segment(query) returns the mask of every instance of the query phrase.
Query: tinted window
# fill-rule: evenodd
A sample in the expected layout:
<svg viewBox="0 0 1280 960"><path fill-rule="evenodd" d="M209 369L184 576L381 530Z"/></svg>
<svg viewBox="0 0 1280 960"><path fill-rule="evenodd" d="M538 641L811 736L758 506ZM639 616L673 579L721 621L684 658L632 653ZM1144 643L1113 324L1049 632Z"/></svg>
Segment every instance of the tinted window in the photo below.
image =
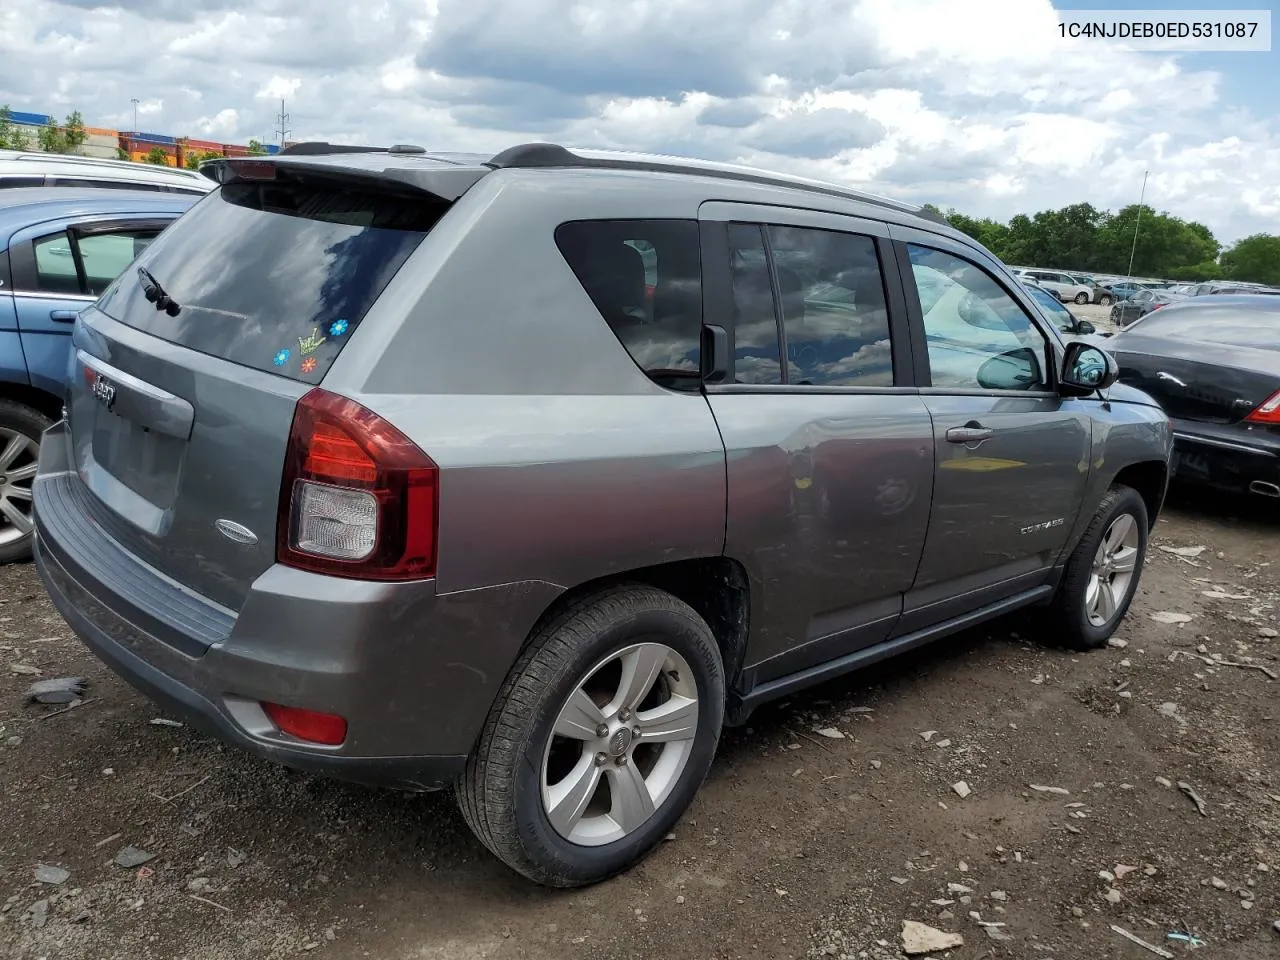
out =
<svg viewBox="0 0 1280 960"><path fill-rule="evenodd" d="M1075 318L1065 306L1052 294L1041 288L1027 288L1028 293L1060 331L1071 332L1075 330Z"/></svg>
<svg viewBox="0 0 1280 960"><path fill-rule="evenodd" d="M778 328L762 230L758 225L734 223L729 225L729 238L734 306L735 376L737 382L749 384L781 384L782 378Z"/></svg>
<svg viewBox="0 0 1280 960"><path fill-rule="evenodd" d="M38 292L67 295L78 295L83 293L75 263L70 240L66 232L59 232L33 241L36 272L36 283Z"/></svg>
<svg viewBox="0 0 1280 960"><path fill-rule="evenodd" d="M446 209L446 205L427 197L397 196L284 179L269 182L228 184L198 203L155 241L139 261L181 309L175 318L148 302L138 271L127 270L99 301L99 307L112 317L163 339L253 368L313 383L320 380L378 296Z"/></svg>
<svg viewBox="0 0 1280 960"><path fill-rule="evenodd" d="M1221 309L1184 309L1171 307L1148 314L1126 332L1126 337L1154 336L1175 339L1200 340L1240 347L1253 347L1273 349L1280 340L1280 312Z"/></svg>
<svg viewBox="0 0 1280 960"><path fill-rule="evenodd" d="M42 176L0 176L0 188L8 188L41 187L45 185L45 178Z"/></svg>
<svg viewBox="0 0 1280 960"><path fill-rule="evenodd" d="M579 221L560 224L555 233L557 246L587 294L636 364L655 382L670 389L698 391L701 383L699 345L702 321L701 276L698 226L694 220L625 220L621 221Z"/></svg>
<svg viewBox="0 0 1280 960"><path fill-rule="evenodd" d="M983 269L950 253L910 244L908 249L917 289L928 287L940 292L923 314L933 387L1000 389L1038 389L1046 384L1044 360L1046 340L1020 306Z"/></svg>
<svg viewBox="0 0 1280 960"><path fill-rule="evenodd" d="M104 179L73 178L61 176L50 179L49 185L63 187L88 187L98 189L136 190L158 192L162 189L159 185L144 181L127 181Z"/></svg>
<svg viewBox="0 0 1280 960"><path fill-rule="evenodd" d="M789 383L819 386L888 386L894 383L888 320L882 276L873 238L826 230L778 226L768 226L769 246L774 259L784 329Z"/></svg>

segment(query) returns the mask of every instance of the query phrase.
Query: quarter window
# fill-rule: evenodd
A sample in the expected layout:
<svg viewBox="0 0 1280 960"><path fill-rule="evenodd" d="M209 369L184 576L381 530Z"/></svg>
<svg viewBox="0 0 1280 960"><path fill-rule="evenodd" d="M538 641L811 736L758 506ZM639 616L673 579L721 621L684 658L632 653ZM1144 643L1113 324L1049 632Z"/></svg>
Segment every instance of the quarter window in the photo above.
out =
<svg viewBox="0 0 1280 960"><path fill-rule="evenodd" d="M701 274L698 225L694 220L620 220L616 221L577 221L561 224L554 233L557 246L582 287L632 359L655 383L677 391L700 391L700 341L702 322Z"/></svg>
<svg viewBox="0 0 1280 960"><path fill-rule="evenodd" d="M1045 371L1046 339L1019 305L986 272L974 264L944 251L908 244L915 283L920 292L931 377L933 387L968 389L1037 390L1045 388L1048 382Z"/></svg>

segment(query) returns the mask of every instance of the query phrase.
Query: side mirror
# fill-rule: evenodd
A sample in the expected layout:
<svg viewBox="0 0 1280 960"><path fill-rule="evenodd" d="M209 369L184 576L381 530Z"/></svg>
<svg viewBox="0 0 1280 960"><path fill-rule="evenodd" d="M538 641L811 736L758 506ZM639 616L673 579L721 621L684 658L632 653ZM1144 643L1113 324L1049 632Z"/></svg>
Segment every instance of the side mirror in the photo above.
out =
<svg viewBox="0 0 1280 960"><path fill-rule="evenodd" d="M1119 376L1119 368L1113 356L1100 348L1084 342L1072 342L1067 347L1059 384L1071 395L1088 395L1096 391L1103 390L1115 383Z"/></svg>
<svg viewBox="0 0 1280 960"><path fill-rule="evenodd" d="M1076 332L1082 335L1090 335L1096 333L1096 327L1090 322L1085 320L1081 320L1077 322Z"/></svg>
<svg viewBox="0 0 1280 960"><path fill-rule="evenodd" d="M985 389L998 390L1032 390L1041 383L1039 359L1035 351L1024 346L991 357L980 365L976 375L977 382Z"/></svg>

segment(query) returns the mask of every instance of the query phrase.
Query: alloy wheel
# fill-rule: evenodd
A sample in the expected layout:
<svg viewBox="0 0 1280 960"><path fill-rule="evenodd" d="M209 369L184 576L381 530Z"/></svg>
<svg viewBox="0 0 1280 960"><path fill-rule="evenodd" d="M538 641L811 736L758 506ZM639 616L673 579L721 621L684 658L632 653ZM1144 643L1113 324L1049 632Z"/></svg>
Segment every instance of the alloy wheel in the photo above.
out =
<svg viewBox="0 0 1280 960"><path fill-rule="evenodd" d="M699 707L698 691L693 672L681 655L661 642L643 642L626 647L598 663L573 690L559 712L543 756L541 782L543 809L553 829L569 842L585 846L599 846L621 840L643 825L672 793L687 766L698 729Z"/></svg>
<svg viewBox="0 0 1280 960"><path fill-rule="evenodd" d="M16 430L0 426L0 546L8 545L29 536L33 530L32 509L32 487L36 473L39 445L37 441Z"/></svg>
<svg viewBox="0 0 1280 960"><path fill-rule="evenodd" d="M1102 538L1095 556L1085 594L1086 613L1092 626L1100 627L1110 622L1127 599L1136 579L1140 540L1140 533L1136 520L1131 514L1122 513L1113 520Z"/></svg>

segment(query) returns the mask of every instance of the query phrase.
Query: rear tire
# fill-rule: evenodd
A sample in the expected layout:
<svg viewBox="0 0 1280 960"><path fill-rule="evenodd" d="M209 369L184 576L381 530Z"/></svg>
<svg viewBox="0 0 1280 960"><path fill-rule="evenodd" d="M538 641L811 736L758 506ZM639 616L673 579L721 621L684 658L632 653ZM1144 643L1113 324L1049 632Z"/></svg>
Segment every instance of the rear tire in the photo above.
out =
<svg viewBox="0 0 1280 960"><path fill-rule="evenodd" d="M0 399L0 564L27 560L31 556L33 536L32 529L32 490L41 437L52 421L35 409L9 400Z"/></svg>
<svg viewBox="0 0 1280 960"><path fill-rule="evenodd" d="M1103 294L1099 299L1098 303L1102 306L1107 306L1111 305L1113 301L1111 295Z"/></svg>
<svg viewBox="0 0 1280 960"><path fill-rule="evenodd" d="M1148 543L1148 518L1144 500L1133 488L1116 485L1107 492L1067 563L1063 577L1050 608L1049 619L1061 642L1077 649L1088 650L1103 647L1116 630L1129 608L1138 587Z"/></svg>
<svg viewBox="0 0 1280 960"><path fill-rule="evenodd" d="M457 785L458 803L469 826L486 847L508 866L536 882L553 887L583 886L603 880L637 863L664 838L692 800L711 767L723 721L725 694L724 670L714 634L693 609L671 595L646 585L617 587L577 602L538 631L512 668L490 712L479 741Z"/></svg>
<svg viewBox="0 0 1280 960"><path fill-rule="evenodd" d="M1084 305L1089 303L1090 297L1088 293L1080 292L1073 298L1078 305Z"/></svg>

